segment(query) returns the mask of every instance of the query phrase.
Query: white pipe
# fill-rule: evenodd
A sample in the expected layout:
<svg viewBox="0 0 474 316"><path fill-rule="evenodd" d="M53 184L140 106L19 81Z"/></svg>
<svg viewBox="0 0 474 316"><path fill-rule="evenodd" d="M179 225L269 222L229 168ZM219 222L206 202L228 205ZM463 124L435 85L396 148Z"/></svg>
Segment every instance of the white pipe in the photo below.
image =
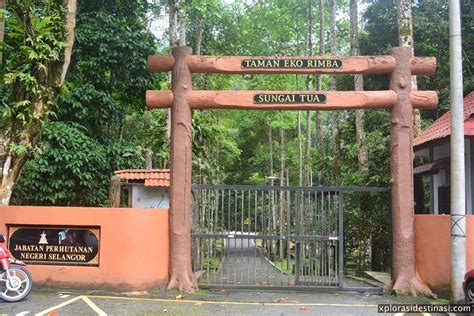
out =
<svg viewBox="0 0 474 316"><path fill-rule="evenodd" d="M452 221L451 226L451 287L452 301L457 303L463 300L464 295L462 287L462 283L466 269L466 265L465 216L466 212L465 195L465 170L463 100L462 54L460 10L460 5L459 0L449 0L449 22L450 54L450 95L451 117L451 139L450 143L451 149L451 216Z"/></svg>

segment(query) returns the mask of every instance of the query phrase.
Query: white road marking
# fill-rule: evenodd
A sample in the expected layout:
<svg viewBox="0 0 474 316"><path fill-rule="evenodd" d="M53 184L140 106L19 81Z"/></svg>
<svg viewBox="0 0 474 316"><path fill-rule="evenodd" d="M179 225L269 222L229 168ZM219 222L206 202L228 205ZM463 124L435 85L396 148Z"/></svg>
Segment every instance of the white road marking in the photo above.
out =
<svg viewBox="0 0 474 316"><path fill-rule="evenodd" d="M82 299L85 302L100 316L106 316L107 314L94 304L87 296L83 296Z"/></svg>
<svg viewBox="0 0 474 316"><path fill-rule="evenodd" d="M36 314L35 315L35 316L39 316L46 315L50 312L51 312L67 305L76 301L83 298L81 297L83 296L78 296L69 300L57 305L42 311Z"/></svg>
<svg viewBox="0 0 474 316"><path fill-rule="evenodd" d="M22 316L26 315L30 313L30 311L22 311L24 312L17 313L16 316Z"/></svg>
<svg viewBox="0 0 474 316"><path fill-rule="evenodd" d="M58 298L66 298L71 296L68 294L62 294L58 296L60 297Z"/></svg>
<svg viewBox="0 0 474 316"><path fill-rule="evenodd" d="M373 304L360 304L338 303L302 303L298 302L286 303L264 302L250 302L228 301L212 301L190 300L162 299L164 298L150 298L110 296L88 295L89 298L106 299L124 300L139 301L145 301L164 302L192 304L199 303L205 305L238 305L279 306L312 306L335 307L376 307L379 305Z"/></svg>
<svg viewBox="0 0 474 316"><path fill-rule="evenodd" d="M42 316L46 315L51 312L59 309L76 301L81 299L91 308L100 316L106 316L107 314L94 304L88 297L80 295L69 300L55 306L49 308L34 315L37 316Z"/></svg>

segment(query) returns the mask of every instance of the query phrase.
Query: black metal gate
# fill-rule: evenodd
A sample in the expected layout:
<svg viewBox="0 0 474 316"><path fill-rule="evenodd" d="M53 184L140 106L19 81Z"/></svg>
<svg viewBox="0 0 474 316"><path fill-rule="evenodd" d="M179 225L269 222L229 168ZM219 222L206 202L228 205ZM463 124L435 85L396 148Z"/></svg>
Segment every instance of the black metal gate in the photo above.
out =
<svg viewBox="0 0 474 316"><path fill-rule="evenodd" d="M343 263L342 237L343 233L343 193L347 188L294 187L224 185L193 185L193 267L201 285L239 287L342 287Z"/></svg>

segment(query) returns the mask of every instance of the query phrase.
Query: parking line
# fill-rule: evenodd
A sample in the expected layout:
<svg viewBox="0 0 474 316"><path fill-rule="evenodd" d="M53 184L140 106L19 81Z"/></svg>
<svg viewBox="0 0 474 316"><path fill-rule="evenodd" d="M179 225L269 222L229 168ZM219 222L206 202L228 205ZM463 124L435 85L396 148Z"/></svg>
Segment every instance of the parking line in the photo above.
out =
<svg viewBox="0 0 474 316"><path fill-rule="evenodd" d="M82 298L82 296L78 296L62 303L47 309L36 314L34 315L36 316L40 316L47 315L48 313L63 307L76 301Z"/></svg>
<svg viewBox="0 0 474 316"><path fill-rule="evenodd" d="M149 298L140 298L126 297L110 296L88 295L86 296L90 298L106 299L145 301L167 302L176 303L192 303L220 305L222 304L229 305L258 305L265 306L263 305L272 306L315 306L338 307L377 307L377 304L356 304L334 303L285 303L263 302L246 302L224 301L215 301L193 300L179 300L171 299Z"/></svg>
<svg viewBox="0 0 474 316"><path fill-rule="evenodd" d="M83 296L82 298L84 302L86 302L89 306L90 307L100 316L106 316L107 314L103 311L96 305L86 296Z"/></svg>

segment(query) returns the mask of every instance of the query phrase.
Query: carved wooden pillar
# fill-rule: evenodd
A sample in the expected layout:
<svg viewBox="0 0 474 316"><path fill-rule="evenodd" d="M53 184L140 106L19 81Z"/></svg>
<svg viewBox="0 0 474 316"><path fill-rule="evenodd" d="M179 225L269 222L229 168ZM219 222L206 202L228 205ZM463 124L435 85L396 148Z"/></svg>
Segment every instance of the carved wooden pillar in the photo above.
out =
<svg viewBox="0 0 474 316"><path fill-rule="evenodd" d="M410 65L412 57L412 51L410 47L392 48L391 54L396 60L396 64L390 80L390 88L397 93L397 100L391 111L391 136L390 140L391 154L391 161L390 165L391 177L392 221L392 288L396 293L417 295L415 293L431 294L431 290L416 278L415 255L414 213L413 166L413 107L410 99L411 85L411 72Z"/></svg>
<svg viewBox="0 0 474 316"><path fill-rule="evenodd" d="M169 288L177 287L180 291L193 292L197 287L191 264L191 232L192 210L192 194L191 190L192 180L192 119L191 110L187 101L187 94L192 88L192 77L186 61L187 56L193 52L189 47L179 47L172 50L175 61L172 76L173 104L171 110L171 141L170 148L171 162L170 211L169 215L170 251L170 273Z"/></svg>

